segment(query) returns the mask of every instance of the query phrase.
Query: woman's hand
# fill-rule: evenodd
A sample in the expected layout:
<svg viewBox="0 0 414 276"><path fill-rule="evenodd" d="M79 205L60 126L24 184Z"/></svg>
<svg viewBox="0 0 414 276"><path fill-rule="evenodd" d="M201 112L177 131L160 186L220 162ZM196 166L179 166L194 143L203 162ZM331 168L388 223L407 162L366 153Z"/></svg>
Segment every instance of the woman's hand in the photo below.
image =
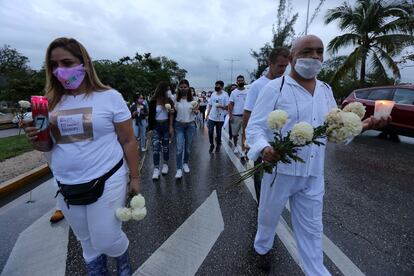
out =
<svg viewBox="0 0 414 276"><path fill-rule="evenodd" d="M141 190L140 183L140 178L138 177L131 177L129 185L129 189L128 194L132 196L139 194L140 190Z"/></svg>
<svg viewBox="0 0 414 276"><path fill-rule="evenodd" d="M19 123L19 127L23 128L26 134L26 136L31 143L35 141L38 137L39 130L38 128L33 126L33 120L31 119L27 119L29 120L20 121Z"/></svg>

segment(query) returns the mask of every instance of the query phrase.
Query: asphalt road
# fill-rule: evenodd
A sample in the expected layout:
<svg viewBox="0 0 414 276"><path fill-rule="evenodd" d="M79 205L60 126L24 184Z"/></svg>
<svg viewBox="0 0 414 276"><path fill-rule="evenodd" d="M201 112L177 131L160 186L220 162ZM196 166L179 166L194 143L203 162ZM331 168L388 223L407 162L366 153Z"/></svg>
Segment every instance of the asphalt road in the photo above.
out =
<svg viewBox="0 0 414 276"><path fill-rule="evenodd" d="M194 140L192 157L190 161L191 173L179 181L174 180L175 155L170 156L170 174L158 181L152 181L152 153L147 152L144 162L142 181L143 188L142 192L146 199L148 214L144 220L139 222L132 221L124 224L124 229L130 240L130 254L133 270L141 269L144 264L153 264L166 259L175 260L164 246L176 242L180 233L185 235L174 249L181 255L178 262L165 267L165 274L168 269L193 266L199 259L195 275L267 275L256 267L252 246L257 216L256 203L245 185L238 189L228 189L229 183L234 180L237 171L229 157L234 154L222 148L220 153L208 154L207 130L199 130ZM334 255L326 251L325 263L332 275L344 275L339 267L354 265L365 275L413 275L414 267L414 174L414 139L403 137L400 142L379 139L376 132L369 132L357 138L348 146L328 144L325 169L326 191L323 217L325 235L351 263L336 259ZM0 226L2 245L0 249L0 272L4 268L19 237L18 233L28 230L35 220L54 208L53 187L49 182L36 188L34 203L26 203L27 194L0 208ZM53 261L64 268L66 275L82 275L86 273L79 244L70 230L57 237L67 245L64 259ZM282 241L276 238L270 275L303 275L300 267ZM199 226L207 218L213 223L223 220L224 228L218 231L205 256L192 248L181 248L181 244L191 241L191 245L204 247L203 231L186 232ZM291 228L289 211L285 210L283 217ZM22 268L29 262L18 257ZM199 211L205 207L211 211L203 215ZM218 202L216 210L211 203L212 197ZM44 239L53 240L53 230ZM111 270L114 271L114 263L110 261ZM42 226L50 228L46 220ZM48 247L41 252L47 253Z"/></svg>
<svg viewBox="0 0 414 276"><path fill-rule="evenodd" d="M19 133L19 128L10 128L12 129L8 129L0 130L0 138L8 137L18 135ZM24 131L21 131L21 133L24 133Z"/></svg>

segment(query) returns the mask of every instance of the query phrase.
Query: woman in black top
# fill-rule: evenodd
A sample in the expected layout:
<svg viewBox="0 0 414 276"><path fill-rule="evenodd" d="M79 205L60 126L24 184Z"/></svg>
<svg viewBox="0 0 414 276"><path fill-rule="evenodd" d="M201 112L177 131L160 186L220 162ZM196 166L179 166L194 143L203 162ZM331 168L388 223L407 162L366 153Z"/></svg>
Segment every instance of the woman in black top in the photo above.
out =
<svg viewBox="0 0 414 276"><path fill-rule="evenodd" d="M146 151L146 133L147 121L146 117L148 116L148 108L145 103L144 96L141 94L135 96L134 102L131 107L131 113L135 123L134 127L134 131L137 138L140 142L141 147L141 151Z"/></svg>
<svg viewBox="0 0 414 276"><path fill-rule="evenodd" d="M168 173L169 147L169 143L170 135L173 136L174 130L172 127L172 123L174 119L174 102L169 98L167 93L169 86L169 82L161 81L158 85L154 94L149 103L148 127L151 132L152 130L152 140L153 154L154 170L152 178L153 180L159 179L160 173L160 154L162 149L164 163L161 172L164 175Z"/></svg>

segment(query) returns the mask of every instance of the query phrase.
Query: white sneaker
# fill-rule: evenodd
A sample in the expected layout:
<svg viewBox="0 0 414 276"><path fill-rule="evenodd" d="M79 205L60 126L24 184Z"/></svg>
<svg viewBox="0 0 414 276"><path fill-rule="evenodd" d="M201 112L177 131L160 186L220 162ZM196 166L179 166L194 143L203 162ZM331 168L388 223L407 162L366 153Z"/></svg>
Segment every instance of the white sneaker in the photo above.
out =
<svg viewBox="0 0 414 276"><path fill-rule="evenodd" d="M178 169L175 176L176 179L181 179L182 178L182 174L183 174L181 169Z"/></svg>
<svg viewBox="0 0 414 276"><path fill-rule="evenodd" d="M234 154L238 154L238 152L239 152L237 147L235 147L233 151Z"/></svg>
<svg viewBox="0 0 414 276"><path fill-rule="evenodd" d="M152 179L155 180L159 179L160 175L160 172L158 168L154 168Z"/></svg>
<svg viewBox="0 0 414 276"><path fill-rule="evenodd" d="M142 152L146 152L147 150L146 146L145 148L144 146L141 150Z"/></svg>
<svg viewBox="0 0 414 276"><path fill-rule="evenodd" d="M183 169L185 173L189 173L190 171L188 164L184 163L183 165Z"/></svg>
<svg viewBox="0 0 414 276"><path fill-rule="evenodd" d="M168 165L167 164L163 164L163 166L161 172L163 175L168 174Z"/></svg>

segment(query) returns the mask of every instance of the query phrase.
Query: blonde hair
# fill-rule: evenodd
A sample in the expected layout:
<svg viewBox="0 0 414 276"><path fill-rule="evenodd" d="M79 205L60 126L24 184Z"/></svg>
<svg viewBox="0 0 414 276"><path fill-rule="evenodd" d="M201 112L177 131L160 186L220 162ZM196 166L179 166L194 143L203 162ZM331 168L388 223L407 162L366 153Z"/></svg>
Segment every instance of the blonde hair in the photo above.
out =
<svg viewBox="0 0 414 276"><path fill-rule="evenodd" d="M62 37L63 38L58 38L51 42L46 51L45 64L46 78L45 95L49 101L49 109L53 110L60 101L62 97L67 91L61 84L53 74L53 67L51 63L51 52L56 48L61 48L69 52L74 56L78 58L84 66L86 73L83 81L85 85L85 93L89 94L94 91L102 91L112 89L108 86L103 84L98 77L92 63L90 56L83 45L75 39Z"/></svg>

